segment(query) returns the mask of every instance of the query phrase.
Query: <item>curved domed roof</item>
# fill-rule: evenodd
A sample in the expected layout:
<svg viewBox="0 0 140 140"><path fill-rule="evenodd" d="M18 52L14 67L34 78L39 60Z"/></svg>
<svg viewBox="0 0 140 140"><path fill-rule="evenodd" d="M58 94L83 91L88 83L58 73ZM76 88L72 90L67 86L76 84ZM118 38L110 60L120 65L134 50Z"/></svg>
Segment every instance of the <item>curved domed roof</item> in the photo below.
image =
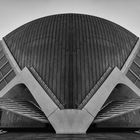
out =
<svg viewBox="0 0 140 140"><path fill-rule="evenodd" d="M123 65L126 60L134 47L138 39L134 34L116 24L111 22L107 20L96 17L87 15L75 14L60 14L41 18L28 23L22 26L5 36L4 39L15 59L19 65L22 70L25 66L29 68L33 66L38 73L47 85L50 88L60 101L61 103L65 105L65 108L76 108L82 101L89 92L95 85L100 78L108 68L108 66L112 68L116 66L120 69Z"/></svg>

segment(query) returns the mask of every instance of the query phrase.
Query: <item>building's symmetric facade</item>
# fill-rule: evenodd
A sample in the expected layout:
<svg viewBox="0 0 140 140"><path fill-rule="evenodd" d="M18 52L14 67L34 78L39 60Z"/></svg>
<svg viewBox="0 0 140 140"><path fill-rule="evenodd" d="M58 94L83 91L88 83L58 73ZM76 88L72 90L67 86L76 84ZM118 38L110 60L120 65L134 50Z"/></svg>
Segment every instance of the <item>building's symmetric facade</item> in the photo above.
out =
<svg viewBox="0 0 140 140"><path fill-rule="evenodd" d="M51 124L57 133L85 133L90 126L103 127L121 127L135 127L140 127L140 122L139 118L140 98L140 43L139 38L127 30L112 22L96 17L86 15L74 14L62 14L60 15L48 16L28 23L22 26L5 36L1 42L0 47L0 89L1 127L45 127L49 123Z"/></svg>

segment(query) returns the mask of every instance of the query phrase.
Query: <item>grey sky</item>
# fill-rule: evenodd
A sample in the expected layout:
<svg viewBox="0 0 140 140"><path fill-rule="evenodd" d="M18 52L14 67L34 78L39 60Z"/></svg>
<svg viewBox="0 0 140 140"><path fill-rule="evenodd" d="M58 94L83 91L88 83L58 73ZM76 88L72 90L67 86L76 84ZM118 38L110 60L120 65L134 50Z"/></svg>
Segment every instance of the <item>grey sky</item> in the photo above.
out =
<svg viewBox="0 0 140 140"><path fill-rule="evenodd" d="M139 16L140 10L140 0L0 0L0 39L11 31L24 24L34 19L49 15L63 13L81 13L88 14L101 17L112 21L124 27L134 33L138 36L140 36L140 20Z"/></svg>

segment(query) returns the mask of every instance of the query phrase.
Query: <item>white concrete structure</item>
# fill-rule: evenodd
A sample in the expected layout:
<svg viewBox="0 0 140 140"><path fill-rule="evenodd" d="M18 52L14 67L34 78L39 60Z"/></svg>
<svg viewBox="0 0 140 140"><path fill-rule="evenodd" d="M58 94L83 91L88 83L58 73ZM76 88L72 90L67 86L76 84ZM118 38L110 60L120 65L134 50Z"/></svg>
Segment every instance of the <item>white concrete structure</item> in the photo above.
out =
<svg viewBox="0 0 140 140"><path fill-rule="evenodd" d="M48 91L45 91L43 87L38 81L31 71L26 66L22 69L20 69L20 67L12 55L6 44L4 40L0 42L2 46L6 56L14 70L16 75L0 92L0 97L3 98L11 89L20 84L24 84L28 89L49 121L55 130L57 134L84 134L92 123L97 115L100 111L104 104L107 100L114 89L118 84L122 84L128 86L133 92L136 96L140 97L140 90L126 75L128 71L136 56L140 49L140 40L138 40L136 44L124 65L123 66L121 70L117 67L113 67L111 73L105 78L104 82L100 85L99 86L97 90L87 103L84 105L82 109L61 109L48 94L51 91L52 95L53 93L48 87ZM83 73L88 77L88 72L87 68ZM78 52L71 50L72 51L68 53L76 54ZM53 60L54 61L53 65L59 65ZM52 84L55 81L52 77ZM85 59L89 59L86 55ZM60 79L63 78L60 74ZM73 74L73 72L71 69L71 73ZM88 85L89 80L86 84ZM54 88L56 85L54 83ZM78 61L76 60L75 64ZM70 64L70 66L74 64ZM61 64L60 67L62 67ZM73 84L72 87L74 87ZM54 58L55 59L58 57ZM82 61L81 59L80 62ZM69 82L68 83L70 86Z"/></svg>
<svg viewBox="0 0 140 140"><path fill-rule="evenodd" d="M71 109L67 109L61 110L59 108L46 93L27 68L25 68L4 88L1 92L0 97L2 97L11 89L15 86L22 83L26 85L46 116L54 128L57 134L58 133L64 133L68 134L79 133L86 133L87 130L90 125L93 121L97 114L98 113L110 94L117 84L121 83L128 86L139 96L140 96L140 90L122 73L118 68L114 68L114 69L94 95L90 100L84 107L82 110Z"/></svg>

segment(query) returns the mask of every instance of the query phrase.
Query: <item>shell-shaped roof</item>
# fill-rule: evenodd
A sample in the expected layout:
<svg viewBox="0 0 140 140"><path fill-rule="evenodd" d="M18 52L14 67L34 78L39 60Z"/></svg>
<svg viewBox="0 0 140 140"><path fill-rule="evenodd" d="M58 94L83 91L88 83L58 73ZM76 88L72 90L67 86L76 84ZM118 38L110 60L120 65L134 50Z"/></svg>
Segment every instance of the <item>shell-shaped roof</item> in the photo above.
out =
<svg viewBox="0 0 140 140"><path fill-rule="evenodd" d="M139 38L127 30L116 24L104 19L92 16L79 14L60 14L41 18L30 22L22 26L5 36L4 39L8 47L21 69L23 69L25 66L29 68L33 66L40 76L60 101L66 108L76 108L82 101L89 92L95 85L100 78L109 67L113 67L117 66L120 70L133 49L138 39Z"/></svg>

